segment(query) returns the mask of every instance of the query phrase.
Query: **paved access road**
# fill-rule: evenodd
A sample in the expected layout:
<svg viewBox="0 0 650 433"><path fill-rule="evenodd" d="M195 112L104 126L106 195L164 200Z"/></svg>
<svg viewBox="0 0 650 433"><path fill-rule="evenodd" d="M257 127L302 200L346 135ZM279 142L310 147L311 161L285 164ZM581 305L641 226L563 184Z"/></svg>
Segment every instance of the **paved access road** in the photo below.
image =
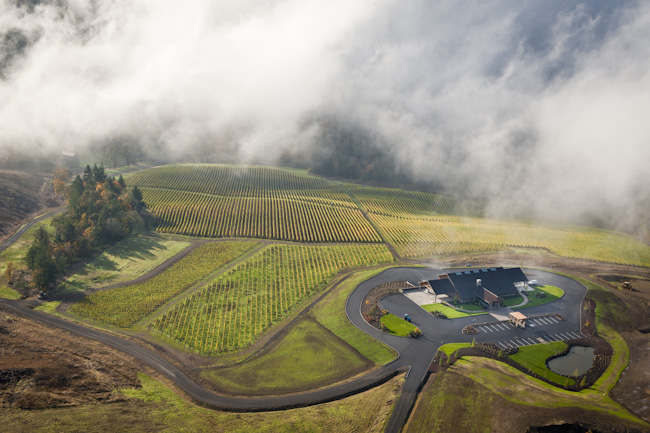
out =
<svg viewBox="0 0 650 433"><path fill-rule="evenodd" d="M392 336L369 326L361 316L360 307L364 297L371 289L382 283L394 281L412 281L436 278L443 270L428 268L393 268L383 272L361 284L351 293L346 305L346 312L350 320L359 328L397 350L400 355L397 360L352 381L305 393L274 397L242 398L219 395L203 388L186 375L178 368L157 354L127 339L65 320L59 317L26 308L18 301L0 299L0 308L103 343L129 354L163 374L198 403L211 408L234 411L259 411L278 410L317 404L342 398L368 389L386 381L402 370L409 372L387 427L386 432L399 432L407 418L415 400L420 385L439 346L445 342L482 341L498 342L507 337L511 339L533 337L549 332L575 332L579 323L580 303L587 289L571 279L540 271L529 271L526 275L536 278L540 283L555 285L565 289L565 296L551 304L527 310L527 314L531 315L543 312L559 312L568 318L566 322L550 323L526 329L504 329L492 332L482 332L476 336L469 336L461 333L462 327L478 318L445 320L434 317L402 295L394 295L382 300L382 306L397 314L409 313L415 324L423 330L423 338L415 339Z"/></svg>
<svg viewBox="0 0 650 433"><path fill-rule="evenodd" d="M409 313L413 324L421 329L423 336L417 339L393 336L382 332L366 323L361 314L360 307L366 294L373 288L383 283L394 281L408 281L414 284L423 279L435 279L438 275L456 271L430 268L394 268L383 272L358 286L348 299L346 310L349 319L358 327L372 336L392 347L400 353L400 358L385 367L394 369L406 366L410 366L410 371L385 432L399 432L405 422L417 396L417 392L438 349L442 344L456 342L490 342L507 347L528 345L539 342L538 338L543 338L547 341L566 340L581 337L580 326L581 303L587 291L585 286L567 277L547 272L535 270L523 270L530 279L536 279L541 284L548 284L562 288L566 294L561 298L551 303L523 310L527 317L547 313L558 313L564 316L567 320L535 320L534 326L523 329L501 324L497 327L485 327L476 335L463 334L462 330L466 325L497 321L493 317L487 314L456 319L440 319L430 314L403 295L391 295L380 301L380 307L400 317ZM500 309L501 314L507 314L506 309Z"/></svg>

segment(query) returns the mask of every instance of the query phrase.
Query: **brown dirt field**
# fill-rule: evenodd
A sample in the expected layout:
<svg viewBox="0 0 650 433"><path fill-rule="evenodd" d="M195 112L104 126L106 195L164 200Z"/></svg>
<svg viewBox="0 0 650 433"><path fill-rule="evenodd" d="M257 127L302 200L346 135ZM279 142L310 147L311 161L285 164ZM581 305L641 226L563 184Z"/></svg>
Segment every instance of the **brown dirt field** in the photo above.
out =
<svg viewBox="0 0 650 433"><path fill-rule="evenodd" d="M140 383L137 377L138 366L131 359L98 343L72 336L61 330L49 328L26 319L3 312L0 316L0 408L39 409L43 408L69 406L92 403L119 401L124 398L114 393L115 389L140 387Z"/></svg>

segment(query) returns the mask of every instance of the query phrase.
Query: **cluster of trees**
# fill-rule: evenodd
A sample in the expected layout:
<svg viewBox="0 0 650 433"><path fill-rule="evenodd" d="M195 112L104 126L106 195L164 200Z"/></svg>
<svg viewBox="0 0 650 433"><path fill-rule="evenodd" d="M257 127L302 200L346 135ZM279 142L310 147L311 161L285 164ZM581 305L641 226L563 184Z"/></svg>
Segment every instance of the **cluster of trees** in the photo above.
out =
<svg viewBox="0 0 650 433"><path fill-rule="evenodd" d="M125 164L130 167L130 165L138 161L144 155L141 148L135 141L115 140L106 144L102 156L102 160L109 163L113 168Z"/></svg>
<svg viewBox="0 0 650 433"><path fill-rule="evenodd" d="M116 179L105 174L104 167L96 165L92 168L87 166L82 176L77 175L69 186L64 186L64 192L67 198L68 209L52 219L53 235L42 227L38 229L36 236L25 257L25 262L31 274L31 278L38 290L47 291L53 287L58 277L66 272L72 263L90 257L97 252L134 232L147 229L150 219L140 190L136 187L128 190L122 176ZM15 284L17 275L7 275L9 282ZM54 179L60 181L61 173L57 173Z"/></svg>

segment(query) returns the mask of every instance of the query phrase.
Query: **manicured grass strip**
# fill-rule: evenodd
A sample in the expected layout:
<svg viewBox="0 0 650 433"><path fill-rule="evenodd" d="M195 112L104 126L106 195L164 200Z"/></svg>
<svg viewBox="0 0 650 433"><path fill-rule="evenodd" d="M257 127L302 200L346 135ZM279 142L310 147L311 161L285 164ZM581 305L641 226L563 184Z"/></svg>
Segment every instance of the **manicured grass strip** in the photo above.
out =
<svg viewBox="0 0 650 433"><path fill-rule="evenodd" d="M110 247L80 269L63 283L68 290L85 290L94 289L113 284L130 281L152 270L190 245L188 241L180 241L172 239L164 235L154 235L144 236L140 235L127 238Z"/></svg>
<svg viewBox="0 0 650 433"><path fill-rule="evenodd" d="M256 242L234 241L230 242L219 242L203 244L195 250L163 272L142 283L93 293L70 307L72 313L87 318L122 327L129 327L153 312L163 304L205 277L215 270L223 266L258 245Z"/></svg>
<svg viewBox="0 0 650 433"><path fill-rule="evenodd" d="M354 273L318 303L311 311L316 320L337 336L348 343L366 357L378 365L384 365L396 359L397 353L391 348L380 342L359 329L349 321L345 312L345 307L349 294L361 283L384 271L380 269Z"/></svg>
<svg viewBox="0 0 650 433"><path fill-rule="evenodd" d="M237 395L259 395L278 394L303 391L339 381L363 371L370 361L364 359L349 346L313 320L301 320L266 353L247 362L230 367L204 371L203 376L215 384L220 391Z"/></svg>
<svg viewBox="0 0 650 433"><path fill-rule="evenodd" d="M416 326L392 314L389 313L381 317L381 322L388 330L390 334L401 336L408 336L409 332L416 330Z"/></svg>
<svg viewBox="0 0 650 433"><path fill-rule="evenodd" d="M524 292L528 298L528 302L524 306L520 307L514 307L513 310L519 310L534 307L552 302L560 298L564 295L564 291L558 287L547 285L542 285L536 286L534 291L530 291ZM546 293L546 297L537 297L537 293Z"/></svg>
<svg viewBox="0 0 650 433"><path fill-rule="evenodd" d="M439 350L446 354L448 358L449 357L456 351L462 348L470 347L473 345L470 343L447 343L449 344L445 344L439 348Z"/></svg>
<svg viewBox="0 0 650 433"><path fill-rule="evenodd" d="M319 246L315 245L283 245L275 244L267 246L229 270L153 321L151 326L166 336L202 353L233 352L246 348L254 342L273 325L283 320L302 303L313 295L325 289L339 272L352 268L372 266L394 261L385 245L367 244L350 244Z"/></svg>
<svg viewBox="0 0 650 433"><path fill-rule="evenodd" d="M517 353L509 356L510 358L539 375L555 383L566 385L571 385L576 382L572 379L553 372L546 367L546 360L550 357L564 351L567 347L566 343L559 341L549 343L520 347Z"/></svg>
<svg viewBox="0 0 650 433"><path fill-rule="evenodd" d="M478 311L475 313L471 313L463 312L439 303L434 304L428 304L420 306L429 312L436 311L441 312L447 316L447 318L451 319L479 315L487 313L487 311L483 310Z"/></svg>

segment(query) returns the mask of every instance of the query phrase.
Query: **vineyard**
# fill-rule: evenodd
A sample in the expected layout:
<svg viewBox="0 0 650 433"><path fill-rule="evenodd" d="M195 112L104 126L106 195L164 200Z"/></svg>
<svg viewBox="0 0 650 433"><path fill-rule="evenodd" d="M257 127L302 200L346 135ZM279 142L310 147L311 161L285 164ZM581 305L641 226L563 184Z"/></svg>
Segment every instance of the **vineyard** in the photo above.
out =
<svg viewBox="0 0 650 433"><path fill-rule="evenodd" d="M650 266L650 247L625 234L592 228L534 225L527 222L458 217L452 215L464 209L472 213L472 203L434 194L332 182L296 171L266 167L241 167L222 165L193 164L164 166L135 173L129 177L129 182L141 188L146 202L154 215L157 231L204 237L258 238L315 243L380 243L383 239L364 216L362 209L403 257L411 258L445 254L461 254L504 250L509 247L542 248L561 256L616 263Z"/></svg>
<svg viewBox="0 0 650 433"><path fill-rule="evenodd" d="M584 227L570 227L535 225L525 222L453 217L449 216L400 218L372 214L373 219L386 234L397 250L403 257L419 257L437 254L466 253L476 251L492 251L513 246L532 248L544 248L561 256L616 263L646 266L650 265L650 247L623 233Z"/></svg>
<svg viewBox="0 0 650 433"><path fill-rule="evenodd" d="M348 189L360 202L367 211L376 214L390 216L398 216L413 217L413 215L449 214L454 212L458 206L457 200L444 196L420 192L407 191L393 188L379 188L354 185L348 185Z"/></svg>
<svg viewBox="0 0 650 433"><path fill-rule="evenodd" d="M317 178L278 169L261 167L235 167L216 165L175 165L161 167L137 173L129 178L129 182L141 188L145 201L155 216L155 224L158 231L188 235L211 237L248 237L307 242L356 242L379 243L381 239L343 188L339 185Z"/></svg>
<svg viewBox="0 0 650 433"><path fill-rule="evenodd" d="M258 245L254 242L240 241L216 242L203 244L168 269L146 281L139 284L130 285L93 293L70 307L72 313L87 318L122 327L129 327L153 312L163 304L193 285L213 272Z"/></svg>
<svg viewBox="0 0 650 433"><path fill-rule="evenodd" d="M392 257L385 245L364 245L353 244L332 246L270 245L216 279L169 311L152 322L151 326L165 335L203 353L229 352L243 349L255 341L271 326L284 318L305 299L324 288L334 275L345 269L373 265L392 261Z"/></svg>

